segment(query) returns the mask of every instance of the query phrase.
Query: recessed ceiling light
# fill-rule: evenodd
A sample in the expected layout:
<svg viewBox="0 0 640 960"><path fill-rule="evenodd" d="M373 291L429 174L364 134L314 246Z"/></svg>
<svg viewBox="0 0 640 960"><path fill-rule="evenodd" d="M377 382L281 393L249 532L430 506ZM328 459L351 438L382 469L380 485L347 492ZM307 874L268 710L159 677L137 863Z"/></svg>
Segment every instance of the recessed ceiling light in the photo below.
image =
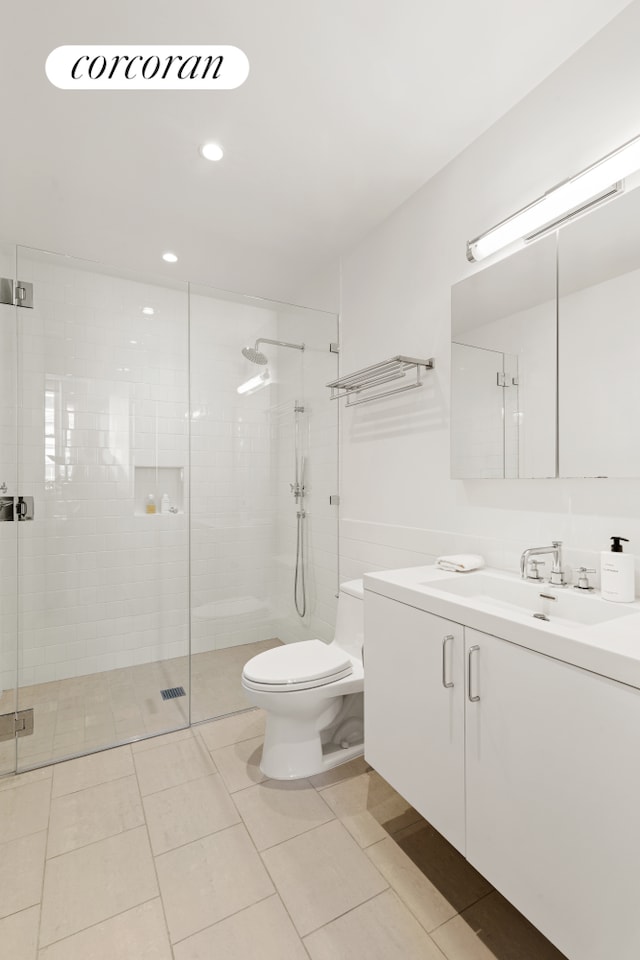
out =
<svg viewBox="0 0 640 960"><path fill-rule="evenodd" d="M151 316L154 315L154 308L150 306L147 306L143 307L141 312L145 315ZM172 262L174 261L169 261Z"/></svg>
<svg viewBox="0 0 640 960"><path fill-rule="evenodd" d="M223 150L217 143L211 142L203 145L200 148L201 155L206 159L212 161L219 161L223 156Z"/></svg>
<svg viewBox="0 0 640 960"><path fill-rule="evenodd" d="M177 262L178 258L173 252L167 252L162 255L162 259L167 262L172 263Z"/></svg>

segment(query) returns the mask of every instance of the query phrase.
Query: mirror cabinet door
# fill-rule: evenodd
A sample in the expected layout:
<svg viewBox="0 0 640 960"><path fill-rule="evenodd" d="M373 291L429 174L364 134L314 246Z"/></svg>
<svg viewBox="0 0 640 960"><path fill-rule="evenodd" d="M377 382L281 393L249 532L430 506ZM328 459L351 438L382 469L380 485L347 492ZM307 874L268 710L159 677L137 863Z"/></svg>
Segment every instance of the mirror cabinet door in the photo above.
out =
<svg viewBox="0 0 640 960"><path fill-rule="evenodd" d="M452 288L451 475L456 478L520 477L525 479L557 476L556 435L557 401L557 238L554 234L458 283Z"/></svg>
<svg viewBox="0 0 640 960"><path fill-rule="evenodd" d="M565 477L640 477L640 261L640 188L619 197L562 229L559 235L559 475Z"/></svg>

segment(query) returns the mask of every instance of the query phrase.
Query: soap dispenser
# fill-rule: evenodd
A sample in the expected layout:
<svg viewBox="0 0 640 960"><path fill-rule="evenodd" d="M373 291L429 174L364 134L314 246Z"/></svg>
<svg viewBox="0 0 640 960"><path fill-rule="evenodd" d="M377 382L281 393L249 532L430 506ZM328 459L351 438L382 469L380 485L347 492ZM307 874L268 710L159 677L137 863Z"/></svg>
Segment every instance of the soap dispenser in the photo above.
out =
<svg viewBox="0 0 640 960"><path fill-rule="evenodd" d="M610 551L601 551L601 592L603 599L615 602L634 602L635 595L634 559L632 555L623 553L622 542L630 542L625 538L615 536L610 538L613 542Z"/></svg>

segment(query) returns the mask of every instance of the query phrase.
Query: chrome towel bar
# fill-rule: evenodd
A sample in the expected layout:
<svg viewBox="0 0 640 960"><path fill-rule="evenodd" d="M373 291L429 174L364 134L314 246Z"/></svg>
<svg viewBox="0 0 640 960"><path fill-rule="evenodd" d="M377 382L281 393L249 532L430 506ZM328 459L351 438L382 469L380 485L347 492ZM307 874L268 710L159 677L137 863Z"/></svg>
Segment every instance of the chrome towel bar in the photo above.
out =
<svg viewBox="0 0 640 960"><path fill-rule="evenodd" d="M434 358L420 359L399 355L337 379L327 384L331 391L331 399L347 398L346 406L352 406L420 387L424 384L421 375L423 370L434 369ZM405 385L381 392L367 393L384 383L406 377L409 371L415 371L415 379Z"/></svg>

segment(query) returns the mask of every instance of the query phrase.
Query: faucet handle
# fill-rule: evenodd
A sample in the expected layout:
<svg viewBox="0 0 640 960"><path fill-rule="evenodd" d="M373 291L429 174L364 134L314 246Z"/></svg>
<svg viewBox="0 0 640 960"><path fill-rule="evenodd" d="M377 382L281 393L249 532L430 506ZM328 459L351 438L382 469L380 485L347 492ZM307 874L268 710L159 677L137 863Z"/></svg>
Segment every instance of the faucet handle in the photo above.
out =
<svg viewBox="0 0 640 960"><path fill-rule="evenodd" d="M575 569L578 576L578 581L573 588L588 591L593 591L594 587L590 585L588 575L597 571L592 568L588 568L581 566Z"/></svg>
<svg viewBox="0 0 640 960"><path fill-rule="evenodd" d="M543 577L541 576L538 568L545 565L545 562L533 558L528 559L527 580L538 581L542 581Z"/></svg>

